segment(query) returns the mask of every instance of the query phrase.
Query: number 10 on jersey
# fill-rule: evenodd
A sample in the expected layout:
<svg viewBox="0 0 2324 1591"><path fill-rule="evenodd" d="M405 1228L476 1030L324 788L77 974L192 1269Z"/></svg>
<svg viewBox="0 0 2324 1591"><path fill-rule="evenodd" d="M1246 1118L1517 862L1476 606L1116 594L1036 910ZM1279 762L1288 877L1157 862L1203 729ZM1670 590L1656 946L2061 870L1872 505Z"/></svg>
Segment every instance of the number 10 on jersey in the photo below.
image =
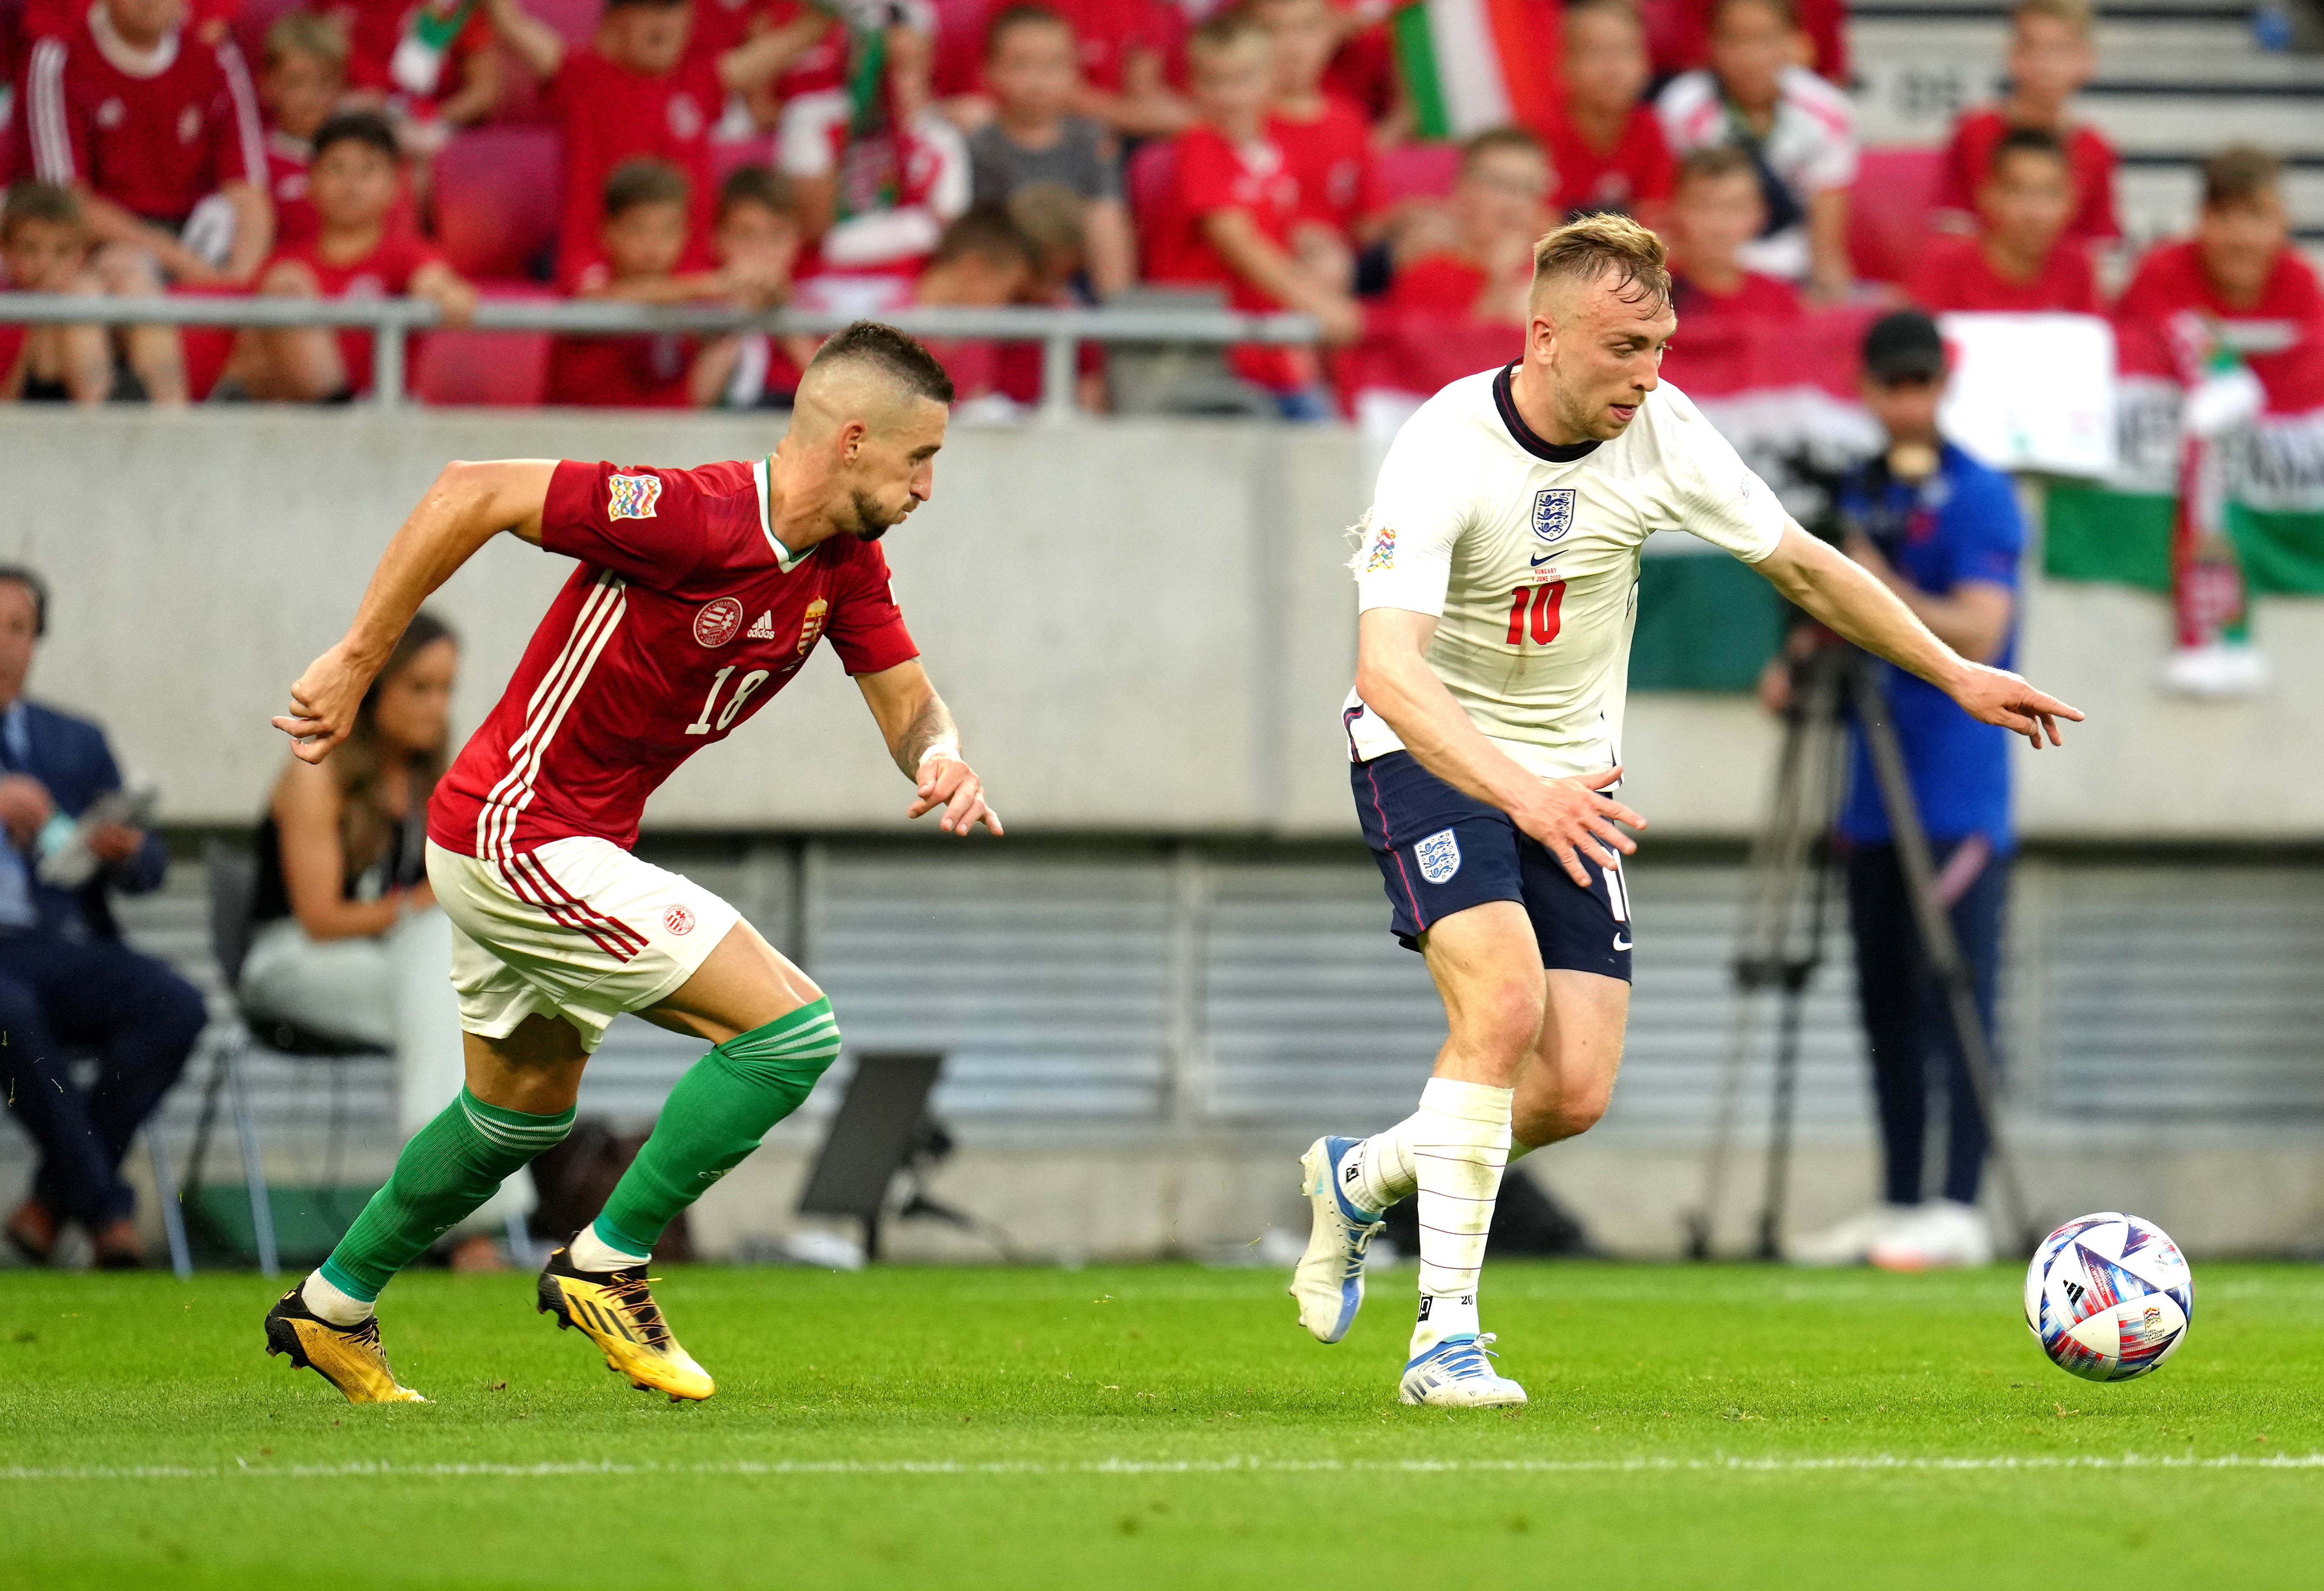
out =
<svg viewBox="0 0 2324 1591"><path fill-rule="evenodd" d="M1534 643L1545 646L1555 640L1561 626L1562 602L1567 582L1560 580L1518 587L1513 591L1506 642L1512 645L1522 645L1529 633Z"/></svg>

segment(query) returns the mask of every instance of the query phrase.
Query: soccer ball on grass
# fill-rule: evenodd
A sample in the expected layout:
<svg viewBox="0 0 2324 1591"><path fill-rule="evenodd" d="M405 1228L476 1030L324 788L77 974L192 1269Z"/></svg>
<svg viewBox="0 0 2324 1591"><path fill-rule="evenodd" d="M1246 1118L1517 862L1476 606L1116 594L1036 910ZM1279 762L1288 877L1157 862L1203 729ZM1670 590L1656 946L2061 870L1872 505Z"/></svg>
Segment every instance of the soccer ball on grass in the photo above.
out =
<svg viewBox="0 0 2324 1591"><path fill-rule="evenodd" d="M2177 1245L2154 1224L2120 1212L2100 1212L2067 1222L2042 1241L2029 1266L2024 1295L2027 1324L2052 1361L2070 1374L2095 1382L2125 1381L2153 1372L2184 1339L2191 1314L2191 1271Z"/></svg>

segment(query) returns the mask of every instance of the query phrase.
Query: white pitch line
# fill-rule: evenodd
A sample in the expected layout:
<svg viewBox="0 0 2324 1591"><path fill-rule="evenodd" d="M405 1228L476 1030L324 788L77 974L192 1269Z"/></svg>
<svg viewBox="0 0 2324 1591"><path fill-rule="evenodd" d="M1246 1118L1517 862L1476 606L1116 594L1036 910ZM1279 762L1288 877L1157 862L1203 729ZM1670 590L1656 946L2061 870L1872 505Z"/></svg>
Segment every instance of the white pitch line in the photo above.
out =
<svg viewBox="0 0 2324 1591"><path fill-rule="evenodd" d="M403 1465L385 1462L325 1465L145 1466L124 1466L0 1467L0 1481L383 1478L538 1478L667 1474L700 1476L1116 1475L1342 1473L1413 1474L1728 1474L2183 1470L2324 1470L2324 1452L2298 1455L2227 1456L2156 1455L1957 1457L1884 1454L1785 1458L1732 1457L1685 1459L1646 1457L1599 1460L1515 1459L1287 1460L1251 1457L1209 1460L1141 1460L1117 1458L1083 1463L842 1460L742 1461L667 1465L615 1461Z"/></svg>

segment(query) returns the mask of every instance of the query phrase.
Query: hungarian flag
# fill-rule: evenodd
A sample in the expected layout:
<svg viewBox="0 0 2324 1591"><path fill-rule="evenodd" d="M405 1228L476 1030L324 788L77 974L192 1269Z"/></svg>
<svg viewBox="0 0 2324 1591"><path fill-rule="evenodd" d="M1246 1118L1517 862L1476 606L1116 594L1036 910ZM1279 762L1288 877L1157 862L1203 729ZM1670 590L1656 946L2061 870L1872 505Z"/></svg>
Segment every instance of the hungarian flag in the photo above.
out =
<svg viewBox="0 0 2324 1591"><path fill-rule="evenodd" d="M1392 29L1399 70L1416 119L1416 132L1423 138L1461 139L1507 124L1537 127L1546 125L1554 100L1561 34L1557 0L1416 0L1393 13Z"/></svg>

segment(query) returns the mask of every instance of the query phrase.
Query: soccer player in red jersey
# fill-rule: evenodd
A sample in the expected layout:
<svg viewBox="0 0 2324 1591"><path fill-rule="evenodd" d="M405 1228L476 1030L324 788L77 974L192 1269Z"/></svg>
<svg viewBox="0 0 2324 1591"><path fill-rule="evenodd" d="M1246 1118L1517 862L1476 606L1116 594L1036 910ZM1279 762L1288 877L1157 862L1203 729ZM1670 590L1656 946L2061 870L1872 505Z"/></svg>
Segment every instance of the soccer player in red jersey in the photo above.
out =
<svg viewBox="0 0 2324 1591"><path fill-rule="evenodd" d="M1545 140L1560 184L1555 204L1564 216L1607 210L1634 215L1651 227L1659 228L1674 180L1674 162L1658 119L1642 97L1652 73L1645 28L1628 0L1581 0L1565 11L1563 51L1559 63L1564 95L1539 132Z"/></svg>
<svg viewBox="0 0 2324 1591"><path fill-rule="evenodd" d="M497 706L466 745L430 800L427 856L431 890L451 920L469 1080L456 1102L407 1143L392 1175L324 1263L267 1317L268 1348L321 1373L354 1401L410 1401L381 1348L373 1301L389 1280L515 1170L567 1135L583 1068L614 1015L629 1011L714 1045L672 1091L649 1139L590 1226L552 1254L539 1281L540 1309L584 1331L632 1384L684 1400L709 1397L715 1385L673 1337L650 1294L644 1265L664 1227L796 1108L840 1051L840 1032L823 993L715 894L630 854L646 800L693 752L726 737L788 683L825 638L854 677L899 767L917 783L909 817L939 810L946 832L1001 831L895 604L877 540L929 497L953 388L927 350L891 328L860 321L825 343L803 377L789 430L768 458L678 470L531 459L449 465L389 545L346 636L307 668L276 723L307 762L321 762L347 734L377 669L423 599L502 532L577 560Z"/></svg>
<svg viewBox="0 0 2324 1591"><path fill-rule="evenodd" d="M2110 242L2120 236L2112 187L2116 154L2097 129L2071 119L2072 98L2097 74L2096 24L2090 0L2019 0L2014 8L2007 59L2008 96L1995 104L1969 110L1959 118L1941 168L1933 205L1942 220L1955 230L1967 231L1975 227L1976 199L2002 138L2015 127L2048 131L2064 145L2070 166L2074 200L2066 236L2079 243Z"/></svg>
<svg viewBox="0 0 2324 1591"><path fill-rule="evenodd" d="M686 174L693 198L690 265L706 262L715 179L710 161L709 132L722 115L727 94L761 86L824 35L821 19L775 28L713 58L688 51L694 9L690 0L610 0L592 48L570 49L554 29L526 13L517 0L487 0L493 23L518 57L542 79L563 132L565 195L560 236L559 273L568 279L594 255L604 183L616 166L632 158L650 157L669 162Z"/></svg>
<svg viewBox="0 0 2324 1591"><path fill-rule="evenodd" d="M2076 201L2067 151L2053 134L2035 128L2013 128L2001 138L1977 196L1981 231L1973 238L1941 234L1929 238L1907 284L1913 301L1930 311L2099 312L2100 303L2095 274L2087 250L2066 235Z"/></svg>

